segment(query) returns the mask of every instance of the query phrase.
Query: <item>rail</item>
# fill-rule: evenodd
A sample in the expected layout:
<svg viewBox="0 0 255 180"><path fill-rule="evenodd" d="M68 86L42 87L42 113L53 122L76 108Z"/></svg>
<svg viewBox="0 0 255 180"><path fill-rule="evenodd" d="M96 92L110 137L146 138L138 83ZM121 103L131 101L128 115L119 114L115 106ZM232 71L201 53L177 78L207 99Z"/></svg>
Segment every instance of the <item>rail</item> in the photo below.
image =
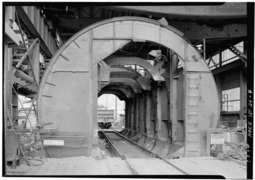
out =
<svg viewBox="0 0 255 180"><path fill-rule="evenodd" d="M106 140L110 146L110 147L113 151L115 155L119 156L122 160L124 160L127 165L131 171L134 175L138 175L137 171L133 168L131 166L127 161L125 156L120 154L117 150L113 144L113 143L109 137L108 137L104 131L105 130L101 130L101 131L103 134L103 135L106 139Z"/></svg>
<svg viewBox="0 0 255 180"><path fill-rule="evenodd" d="M189 174L173 164L173 163L170 162L156 154L148 150L143 147L142 147L135 142L134 142L121 134L115 131L111 131L112 134L112 132L118 135L124 139L130 142L131 144L136 146L147 153L151 154L152 157L157 158L172 166L186 175L190 175ZM110 139L102 129L102 131L105 137L106 137L110 140L108 141L111 142L111 145L114 146ZM120 156L120 157L124 156L125 157L124 155ZM127 164L129 163L126 160ZM114 147L116 151L117 151L115 147Z"/></svg>

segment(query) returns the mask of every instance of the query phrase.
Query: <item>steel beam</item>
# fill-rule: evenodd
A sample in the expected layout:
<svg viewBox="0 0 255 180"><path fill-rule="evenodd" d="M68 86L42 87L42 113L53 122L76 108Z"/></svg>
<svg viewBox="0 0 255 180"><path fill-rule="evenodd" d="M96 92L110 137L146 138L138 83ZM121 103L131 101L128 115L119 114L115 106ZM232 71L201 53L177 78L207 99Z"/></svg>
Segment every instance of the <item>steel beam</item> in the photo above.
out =
<svg viewBox="0 0 255 180"><path fill-rule="evenodd" d="M114 90L104 90L100 92L98 96L99 97L104 94L113 94L117 96L120 100L126 100L127 98L124 93L120 92L122 91Z"/></svg>
<svg viewBox="0 0 255 180"><path fill-rule="evenodd" d="M16 10L18 14L21 19L21 20L25 25L27 31L35 38L39 38L40 40L40 47L47 57L47 58L51 58L52 57L52 53L51 52L48 48L38 31L37 31L35 27L29 18L24 10L21 6L16 6Z"/></svg>
<svg viewBox="0 0 255 180"><path fill-rule="evenodd" d="M245 2L234 3L228 2L230 3L225 3L221 5L206 5L206 4L202 6L201 5L197 6L195 4L191 6L186 5L160 6L138 6L140 5L134 6L113 6L113 8L130 10L142 12L147 13L158 16L160 15L163 16L168 16L172 17L177 18L177 17L182 18L205 19L205 18L216 19L232 19L246 17L247 13L247 6Z"/></svg>
<svg viewBox="0 0 255 180"><path fill-rule="evenodd" d="M79 31L79 30L92 24L98 22L105 19L100 18L76 18L60 17L58 22L58 24L56 24L56 27L62 28L75 31Z"/></svg>
<svg viewBox="0 0 255 180"><path fill-rule="evenodd" d="M150 90L151 88L150 83L150 79L142 76L142 75L135 71L127 68L121 67L111 67L110 70L110 77L113 78L129 78L134 80L137 81L144 91L145 90Z"/></svg>
<svg viewBox="0 0 255 180"><path fill-rule="evenodd" d="M214 23L206 22L202 23L198 22L172 21L170 23L171 25L179 30L184 33L186 38L193 42L194 41L198 41L205 38L208 39L213 39L232 38L246 37L247 35L247 24L245 23L230 22L226 24L225 23L219 24L221 23Z"/></svg>
<svg viewBox="0 0 255 180"><path fill-rule="evenodd" d="M111 77L110 82L115 83L123 83L128 85L132 88L135 93L141 93L142 91L142 90L141 86L137 83L138 82L134 80L129 78L112 78Z"/></svg>
<svg viewBox="0 0 255 180"><path fill-rule="evenodd" d="M5 22L5 36L4 41L7 45L8 43L9 48L11 46L19 46L21 42L20 41L16 33L12 30L8 24L8 23Z"/></svg>
<svg viewBox="0 0 255 180"><path fill-rule="evenodd" d="M151 75L155 81L164 81L164 79L161 75L161 72L153 68L155 67L150 64L150 63L143 59L138 57L115 57L111 58L108 58L104 60L109 66L126 65L138 65L146 69Z"/></svg>
<svg viewBox="0 0 255 180"><path fill-rule="evenodd" d="M123 85L117 84L119 85L114 84L110 84L108 85L107 85L103 88L102 88L100 93L104 93L102 92L110 90L113 91L115 90L118 91L122 93L127 97L125 98L133 98L134 96L134 92L129 88L127 87L129 86Z"/></svg>

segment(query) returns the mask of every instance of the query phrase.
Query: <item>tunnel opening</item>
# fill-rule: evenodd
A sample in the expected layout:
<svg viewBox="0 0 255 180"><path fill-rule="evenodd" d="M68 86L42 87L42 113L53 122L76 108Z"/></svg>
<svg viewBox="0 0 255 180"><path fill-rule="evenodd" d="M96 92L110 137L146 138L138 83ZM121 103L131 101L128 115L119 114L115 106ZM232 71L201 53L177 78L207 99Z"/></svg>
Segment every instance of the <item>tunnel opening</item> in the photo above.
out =
<svg viewBox="0 0 255 180"><path fill-rule="evenodd" d="M121 130L125 128L125 101L118 98L118 95L110 94L103 94L99 97L98 98L98 105L97 112L98 110L97 116L98 128L103 129L112 129L121 131Z"/></svg>

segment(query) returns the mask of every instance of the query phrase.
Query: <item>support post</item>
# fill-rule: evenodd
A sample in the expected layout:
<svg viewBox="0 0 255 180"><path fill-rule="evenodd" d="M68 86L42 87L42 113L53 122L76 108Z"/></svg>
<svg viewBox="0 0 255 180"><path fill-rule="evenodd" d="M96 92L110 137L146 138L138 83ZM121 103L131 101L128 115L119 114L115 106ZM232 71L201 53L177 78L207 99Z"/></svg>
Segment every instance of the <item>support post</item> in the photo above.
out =
<svg viewBox="0 0 255 180"><path fill-rule="evenodd" d="M146 132L147 136L150 136L151 131L150 127L151 119L150 114L151 116L151 98L149 92L147 92L146 95Z"/></svg>
<svg viewBox="0 0 255 180"><path fill-rule="evenodd" d="M156 104L157 109L156 107L157 114L156 112L157 116L155 124L156 126L156 131L157 135L156 133L157 138L159 138L160 140L161 136L161 128L162 124L161 126L162 122L161 123L162 119L162 114L161 110L162 112L161 101L161 96L162 92L161 87L157 87L156 103L157 105Z"/></svg>
<svg viewBox="0 0 255 180"><path fill-rule="evenodd" d="M175 68L177 67L178 57L176 54L173 54L172 59L171 58L169 66L170 64L169 81L169 107L170 115L171 129L172 143L175 143L177 140L177 119L175 115L176 113L176 111L174 111L174 101L173 103L174 96L173 98L174 88L173 90L174 76Z"/></svg>
<svg viewBox="0 0 255 180"><path fill-rule="evenodd" d="M129 117L129 105L130 103L128 99L126 102L125 100L125 128L129 128L129 120L130 122Z"/></svg>
<svg viewBox="0 0 255 180"><path fill-rule="evenodd" d="M137 93L137 95L136 98L137 96L136 101L136 124L135 122L136 126L135 128L137 133L139 133L140 129L139 125L140 119L140 97Z"/></svg>
<svg viewBox="0 0 255 180"><path fill-rule="evenodd" d="M247 93L246 95L247 89L247 81L245 77L244 77L245 75L243 70L241 68L240 70L240 102L241 100L240 105L240 120L243 120L243 111L244 109L247 105Z"/></svg>
<svg viewBox="0 0 255 180"><path fill-rule="evenodd" d="M144 131L145 125L145 121L144 123L145 119L145 116L144 118L145 112L144 114L145 108L145 106L144 101L145 103L144 98L144 94L142 93L140 97L140 122L139 120L140 124L139 122L140 127L139 125L140 129L141 134L142 133L146 132Z"/></svg>
<svg viewBox="0 0 255 180"><path fill-rule="evenodd" d="M38 42L34 45L33 50L30 56L32 68L34 73L36 84L39 84L40 70L40 60L39 62L40 54L40 47L39 42ZM31 76L33 76L32 73L31 71Z"/></svg>

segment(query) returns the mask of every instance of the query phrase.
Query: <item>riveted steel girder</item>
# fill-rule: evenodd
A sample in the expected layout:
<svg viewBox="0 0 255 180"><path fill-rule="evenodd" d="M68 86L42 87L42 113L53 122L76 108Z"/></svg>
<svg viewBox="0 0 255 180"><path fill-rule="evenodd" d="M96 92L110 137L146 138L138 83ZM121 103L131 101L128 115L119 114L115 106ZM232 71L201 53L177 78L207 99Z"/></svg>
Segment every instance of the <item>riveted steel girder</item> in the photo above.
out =
<svg viewBox="0 0 255 180"><path fill-rule="evenodd" d="M164 79L161 75L160 71L154 68L154 66L149 63L149 62L144 59L137 57L112 57L104 60L109 66L124 65L138 65L146 69L152 76L155 81L164 81Z"/></svg>
<svg viewBox="0 0 255 180"><path fill-rule="evenodd" d="M143 90L150 90L151 88L150 84L151 82L149 78L143 76L137 72L131 69L123 67L111 67L110 70L110 77L113 78L129 78L135 80L141 86Z"/></svg>

